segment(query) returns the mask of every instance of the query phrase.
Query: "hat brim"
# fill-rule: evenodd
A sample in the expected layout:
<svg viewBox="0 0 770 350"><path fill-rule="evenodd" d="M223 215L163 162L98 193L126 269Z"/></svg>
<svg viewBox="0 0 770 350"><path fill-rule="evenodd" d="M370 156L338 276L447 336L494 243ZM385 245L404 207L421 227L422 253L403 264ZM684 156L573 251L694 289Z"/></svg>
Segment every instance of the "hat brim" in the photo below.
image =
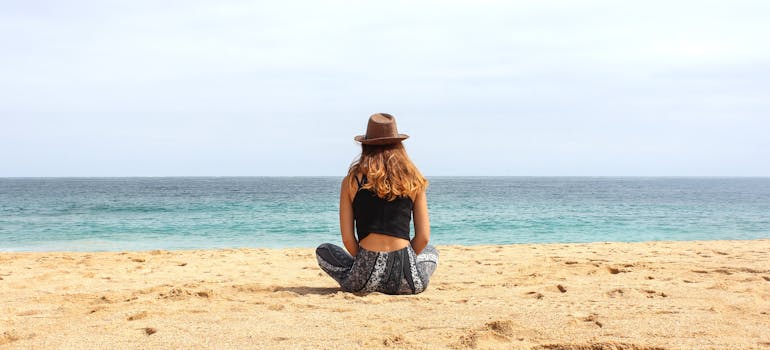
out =
<svg viewBox="0 0 770 350"><path fill-rule="evenodd" d="M365 135L359 135L354 137L354 140L363 144L370 145L382 145L393 144L398 143L410 137L405 134L399 134L395 137L387 137L368 139L365 138Z"/></svg>

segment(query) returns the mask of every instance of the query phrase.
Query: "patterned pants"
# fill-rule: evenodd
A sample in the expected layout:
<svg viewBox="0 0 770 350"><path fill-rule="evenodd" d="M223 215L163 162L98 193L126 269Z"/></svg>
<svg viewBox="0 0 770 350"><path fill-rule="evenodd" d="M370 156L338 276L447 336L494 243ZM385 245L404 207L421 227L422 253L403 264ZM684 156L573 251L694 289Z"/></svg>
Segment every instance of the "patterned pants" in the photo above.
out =
<svg viewBox="0 0 770 350"><path fill-rule="evenodd" d="M360 248L355 258L342 248L333 244L323 243L316 250L316 255L320 268L337 281L344 291L353 292L379 292L389 294L415 294L423 292L427 287L431 276L438 264L438 252L435 247L429 245L417 256L411 246L393 252L375 252Z"/></svg>

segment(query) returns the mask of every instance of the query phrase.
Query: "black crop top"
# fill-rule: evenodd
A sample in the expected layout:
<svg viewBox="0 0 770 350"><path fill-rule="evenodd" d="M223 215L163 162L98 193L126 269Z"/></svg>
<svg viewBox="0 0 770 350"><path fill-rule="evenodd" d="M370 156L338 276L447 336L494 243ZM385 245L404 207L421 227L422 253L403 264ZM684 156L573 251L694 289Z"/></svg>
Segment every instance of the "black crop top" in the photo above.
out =
<svg viewBox="0 0 770 350"><path fill-rule="evenodd" d="M368 181L365 175L360 182L357 177L358 189L352 203L357 236L359 242L363 239L370 233L377 233L410 240L410 224L414 205L412 199L405 196L399 197L392 201L378 197L372 190L366 189L360 187Z"/></svg>

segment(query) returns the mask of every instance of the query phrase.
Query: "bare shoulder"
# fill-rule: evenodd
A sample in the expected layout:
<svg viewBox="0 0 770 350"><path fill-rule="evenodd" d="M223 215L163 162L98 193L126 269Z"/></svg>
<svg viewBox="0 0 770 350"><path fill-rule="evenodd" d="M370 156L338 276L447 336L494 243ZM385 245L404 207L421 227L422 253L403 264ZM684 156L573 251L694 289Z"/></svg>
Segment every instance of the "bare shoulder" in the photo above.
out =
<svg viewBox="0 0 770 350"><path fill-rule="evenodd" d="M418 192L411 198L413 202L424 201L426 201L426 192L423 190Z"/></svg>
<svg viewBox="0 0 770 350"><path fill-rule="evenodd" d="M347 175L342 179L341 183L340 192L340 197L343 198L347 197L351 203L355 194L351 193L350 186L350 180L351 182L350 176L352 175Z"/></svg>
<svg viewBox="0 0 770 350"><path fill-rule="evenodd" d="M343 193L347 193L348 191L349 183L349 179L350 175L346 175L342 180L340 186L341 192Z"/></svg>

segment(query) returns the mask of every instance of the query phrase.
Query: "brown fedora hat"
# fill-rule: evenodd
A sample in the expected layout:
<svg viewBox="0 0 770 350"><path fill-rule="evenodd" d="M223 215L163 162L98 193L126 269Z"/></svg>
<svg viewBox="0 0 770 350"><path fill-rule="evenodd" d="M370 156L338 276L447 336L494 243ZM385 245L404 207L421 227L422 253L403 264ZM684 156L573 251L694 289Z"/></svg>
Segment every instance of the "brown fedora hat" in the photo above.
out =
<svg viewBox="0 0 770 350"><path fill-rule="evenodd" d="M399 134L397 128L395 117L386 113L377 113L370 116L367 127L366 134L355 136L353 140L369 145L382 145L398 143L408 138L409 136L405 134Z"/></svg>

